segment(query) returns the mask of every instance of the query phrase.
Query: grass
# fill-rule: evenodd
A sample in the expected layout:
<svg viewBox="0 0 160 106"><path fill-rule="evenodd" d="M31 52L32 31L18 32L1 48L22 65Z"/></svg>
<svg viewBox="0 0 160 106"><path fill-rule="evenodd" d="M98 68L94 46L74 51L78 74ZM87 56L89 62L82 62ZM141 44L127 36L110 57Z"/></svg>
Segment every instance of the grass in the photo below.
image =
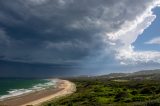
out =
<svg viewBox="0 0 160 106"><path fill-rule="evenodd" d="M117 80L113 80L111 81L120 82L128 82L130 80L126 80L118 79Z"/></svg>

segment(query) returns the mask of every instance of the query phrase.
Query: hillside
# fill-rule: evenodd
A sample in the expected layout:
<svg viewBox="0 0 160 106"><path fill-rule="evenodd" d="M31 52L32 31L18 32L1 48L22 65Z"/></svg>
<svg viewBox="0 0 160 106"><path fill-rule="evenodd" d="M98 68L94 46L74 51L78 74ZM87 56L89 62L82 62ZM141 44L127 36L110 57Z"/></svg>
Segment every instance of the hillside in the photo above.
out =
<svg viewBox="0 0 160 106"><path fill-rule="evenodd" d="M73 94L72 95L67 97L61 98L55 101L51 101L44 104L41 106L145 106L160 106L160 87L159 70L154 70L150 72L148 71L144 71L136 72L128 74L116 73L118 74L111 74L103 76L89 77L84 78L86 77L69 78L68 80L69 80L75 83L77 87L77 91Z"/></svg>
<svg viewBox="0 0 160 106"><path fill-rule="evenodd" d="M160 69L155 69L157 70L144 70L131 73L111 73L106 75L96 76L94 77L101 78L108 78L106 79L115 78L134 78L134 79L138 77L141 77L139 76L146 78L144 77L150 76L151 77L152 75L153 79L156 78L160 78L158 77L160 74Z"/></svg>

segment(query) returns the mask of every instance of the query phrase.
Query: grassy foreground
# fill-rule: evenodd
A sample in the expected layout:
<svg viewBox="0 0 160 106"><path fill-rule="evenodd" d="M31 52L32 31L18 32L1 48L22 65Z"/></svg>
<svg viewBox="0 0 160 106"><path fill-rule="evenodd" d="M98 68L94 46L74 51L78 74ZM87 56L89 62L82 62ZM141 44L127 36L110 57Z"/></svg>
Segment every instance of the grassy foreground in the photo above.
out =
<svg viewBox="0 0 160 106"><path fill-rule="evenodd" d="M138 80L140 81L134 80L129 80L109 79L85 79L81 78L83 79L72 79L71 81L75 83L77 87L77 91L73 94L67 97L65 97L52 101L45 103L41 106L160 106L160 81L158 80Z"/></svg>

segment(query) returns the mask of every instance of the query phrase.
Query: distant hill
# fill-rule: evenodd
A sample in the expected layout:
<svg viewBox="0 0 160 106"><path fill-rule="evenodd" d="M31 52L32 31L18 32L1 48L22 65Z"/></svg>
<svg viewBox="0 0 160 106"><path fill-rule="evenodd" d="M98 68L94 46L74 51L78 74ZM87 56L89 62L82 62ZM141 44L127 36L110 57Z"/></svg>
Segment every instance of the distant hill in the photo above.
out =
<svg viewBox="0 0 160 106"><path fill-rule="evenodd" d="M132 73L131 75L147 75L156 74L160 74L160 69L155 69L157 70L144 70Z"/></svg>
<svg viewBox="0 0 160 106"><path fill-rule="evenodd" d="M130 73L110 73L110 74L99 76L102 78L112 78L125 77L130 75Z"/></svg>
<svg viewBox="0 0 160 106"><path fill-rule="evenodd" d="M114 78L122 78L127 79L125 78L130 79L160 79L160 69L155 69L157 70L144 70L131 73L111 73L106 75L96 76L96 78L109 78L107 79Z"/></svg>

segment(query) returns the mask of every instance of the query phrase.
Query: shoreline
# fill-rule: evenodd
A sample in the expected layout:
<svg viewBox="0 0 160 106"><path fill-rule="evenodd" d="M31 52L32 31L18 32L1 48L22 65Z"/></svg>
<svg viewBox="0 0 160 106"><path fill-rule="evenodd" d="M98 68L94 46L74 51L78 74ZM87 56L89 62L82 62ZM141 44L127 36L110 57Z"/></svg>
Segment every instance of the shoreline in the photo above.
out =
<svg viewBox="0 0 160 106"><path fill-rule="evenodd" d="M45 90L52 88L52 89L56 89L58 85L58 81L61 79L43 79L46 80L54 80L55 82L54 86L49 86L48 88L44 88L38 89L35 90L35 87L33 91L33 89L32 89L34 86L30 89L32 91L21 93L23 94L17 94L16 96L16 94L13 96L9 95L11 96L6 95L9 97L5 97L0 99L0 103L3 101L5 101L16 98L21 97L34 93ZM36 86L36 85L35 84L35 86ZM26 90L27 90L27 89L26 88ZM0 104L0 106L1 106L1 105Z"/></svg>
<svg viewBox="0 0 160 106"><path fill-rule="evenodd" d="M41 104L47 101L60 97L70 94L76 91L75 83L74 85L72 82L65 80L58 79L56 86L52 88L50 88L43 90L30 93L22 95L21 95L11 98L1 101L0 102L0 106L22 106L31 105L36 106Z"/></svg>

